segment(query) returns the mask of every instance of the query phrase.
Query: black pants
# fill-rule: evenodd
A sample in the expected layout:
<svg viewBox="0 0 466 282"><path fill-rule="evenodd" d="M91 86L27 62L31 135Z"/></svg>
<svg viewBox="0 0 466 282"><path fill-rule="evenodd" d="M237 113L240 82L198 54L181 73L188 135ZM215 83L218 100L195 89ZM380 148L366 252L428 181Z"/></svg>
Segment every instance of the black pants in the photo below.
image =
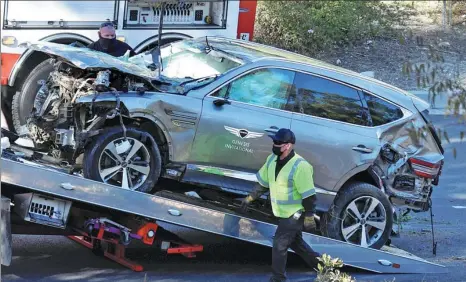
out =
<svg viewBox="0 0 466 282"><path fill-rule="evenodd" d="M272 259L272 271L273 275L269 281L286 281L285 273L287 260L288 249L290 248L297 254L312 268L317 268L318 262L317 257L321 255L315 252L302 238L302 233L304 222L304 215L303 215L297 220L292 217L279 219L278 226L273 240Z"/></svg>

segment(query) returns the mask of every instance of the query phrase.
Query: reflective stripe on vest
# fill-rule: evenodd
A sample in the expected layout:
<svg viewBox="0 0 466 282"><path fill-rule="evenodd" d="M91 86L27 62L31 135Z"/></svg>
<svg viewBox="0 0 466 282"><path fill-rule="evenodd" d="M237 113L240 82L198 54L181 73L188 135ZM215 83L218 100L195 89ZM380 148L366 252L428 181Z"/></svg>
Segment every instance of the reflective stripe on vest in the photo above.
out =
<svg viewBox="0 0 466 282"><path fill-rule="evenodd" d="M288 199L286 200L277 200L271 197L271 201L277 204L287 205L292 204L300 204L302 203L302 199L296 200L293 199L293 186L294 188L293 182L294 174L297 169L298 165L303 161L305 161L301 158L298 158L293 165L288 177L288 188L287 186L288 192ZM268 168L271 162L269 160L268 164ZM304 198L304 195L301 196Z"/></svg>
<svg viewBox="0 0 466 282"><path fill-rule="evenodd" d="M266 182L261 176L259 172L257 172L256 175L257 178L259 183L264 187L269 188L269 182ZM268 161L267 162L267 168L269 168L271 163L275 158L273 157L269 157Z"/></svg>

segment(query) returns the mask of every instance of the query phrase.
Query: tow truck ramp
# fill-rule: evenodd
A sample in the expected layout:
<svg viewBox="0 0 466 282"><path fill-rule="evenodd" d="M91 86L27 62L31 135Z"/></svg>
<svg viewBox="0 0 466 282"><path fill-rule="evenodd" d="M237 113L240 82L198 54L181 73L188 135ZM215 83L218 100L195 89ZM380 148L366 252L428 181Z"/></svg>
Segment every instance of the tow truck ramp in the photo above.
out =
<svg viewBox="0 0 466 282"><path fill-rule="evenodd" d="M86 204L118 211L129 214L152 219L156 221L163 222L266 246L272 247L276 225L223 210L217 210L160 196L133 191L86 179L59 171L53 167L44 165L34 162L26 162L1 158L1 182L20 188L31 193L52 196L75 203L81 202ZM444 266L432 263L410 254L393 248L387 247L382 250L376 250L308 233L303 233L304 240L320 253L326 253L333 257L338 257L348 266L377 273L444 273L448 272Z"/></svg>

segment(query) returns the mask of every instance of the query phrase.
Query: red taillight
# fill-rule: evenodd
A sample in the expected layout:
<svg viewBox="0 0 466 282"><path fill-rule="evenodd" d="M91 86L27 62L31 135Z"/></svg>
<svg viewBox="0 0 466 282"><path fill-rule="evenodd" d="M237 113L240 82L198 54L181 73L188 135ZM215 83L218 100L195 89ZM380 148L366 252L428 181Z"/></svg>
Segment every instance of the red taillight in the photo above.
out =
<svg viewBox="0 0 466 282"><path fill-rule="evenodd" d="M414 158L409 158L409 162L416 175L426 178L433 179L439 174L441 167L441 162L436 163L432 163L418 159Z"/></svg>

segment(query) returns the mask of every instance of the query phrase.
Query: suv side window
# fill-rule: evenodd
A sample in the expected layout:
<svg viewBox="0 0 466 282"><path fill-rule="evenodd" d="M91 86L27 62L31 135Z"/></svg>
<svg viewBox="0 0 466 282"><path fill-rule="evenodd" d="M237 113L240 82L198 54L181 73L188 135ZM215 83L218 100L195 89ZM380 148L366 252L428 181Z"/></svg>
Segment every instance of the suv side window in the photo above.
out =
<svg viewBox="0 0 466 282"><path fill-rule="evenodd" d="M235 80L222 88L212 95L216 97L228 98L229 100L241 102L249 104L278 109L285 109L288 99L288 95L293 83L295 75L295 72L287 70L270 68L268 69L260 69L249 73Z"/></svg>
<svg viewBox="0 0 466 282"><path fill-rule="evenodd" d="M295 80L296 99L292 107L295 112L313 116L325 118L357 125L369 125L367 111L363 106L362 102L357 90L348 86L320 77L302 73L297 73Z"/></svg>
<svg viewBox="0 0 466 282"><path fill-rule="evenodd" d="M393 104L375 96L364 92L364 97L367 103L371 117L373 126L377 126L389 123L397 120L403 117L403 113L401 109L397 106Z"/></svg>

